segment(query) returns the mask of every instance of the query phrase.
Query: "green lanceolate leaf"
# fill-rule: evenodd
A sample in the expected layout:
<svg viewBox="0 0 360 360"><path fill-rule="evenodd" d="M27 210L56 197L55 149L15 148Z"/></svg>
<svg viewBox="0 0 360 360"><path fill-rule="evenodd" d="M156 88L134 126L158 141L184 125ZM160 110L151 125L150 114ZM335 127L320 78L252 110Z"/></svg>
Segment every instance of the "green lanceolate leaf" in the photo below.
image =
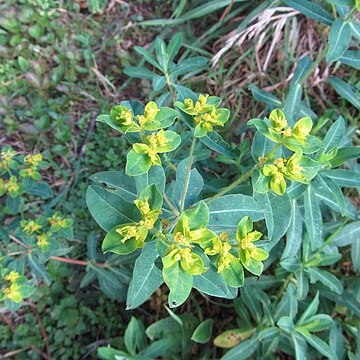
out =
<svg viewBox="0 0 360 360"><path fill-rule="evenodd" d="M134 66L130 66L128 67L127 67L123 70L125 74L133 78L139 78L151 80L156 74L148 69L148 68L140 66L132 67Z"/></svg>
<svg viewBox="0 0 360 360"><path fill-rule="evenodd" d="M330 160L330 163L332 167L336 167L340 166L345 163L349 160L353 159L358 158L360 157L360 147L354 147L351 146L347 147L339 148L334 158Z"/></svg>
<svg viewBox="0 0 360 360"><path fill-rule="evenodd" d="M43 263L40 262L38 257L35 255L31 253L27 255L27 259L30 267L35 276L39 278L42 278L47 285L50 285L52 281L50 276L45 267Z"/></svg>
<svg viewBox="0 0 360 360"><path fill-rule="evenodd" d="M358 95L353 87L341 79L333 76L332 75L329 79L330 82L333 87L338 94L349 102L358 109L360 109L360 100Z"/></svg>
<svg viewBox="0 0 360 360"><path fill-rule="evenodd" d="M184 303L190 294L193 283L193 276L182 269L178 261L174 265L168 268L163 268L163 277L166 284L169 287L170 291L168 299L169 306L172 308L177 307Z"/></svg>
<svg viewBox="0 0 360 360"><path fill-rule="evenodd" d="M298 333L305 339L307 343L313 347L326 357L331 360L336 360L336 356L335 354L329 346L328 344L318 337L309 333L309 332L305 330Z"/></svg>
<svg viewBox="0 0 360 360"><path fill-rule="evenodd" d="M285 4L299 11L308 17L315 20L323 23L326 25L330 26L334 19L331 14L326 11L321 5L307 0L284 0Z"/></svg>
<svg viewBox="0 0 360 360"><path fill-rule="evenodd" d="M329 315L323 314L318 314L309 318L306 322L302 323L301 327L302 327L309 331L314 332L323 331L329 329L333 323L333 319Z"/></svg>
<svg viewBox="0 0 360 360"><path fill-rule="evenodd" d="M331 244L337 246L341 247L343 246L347 246L357 241L359 241L360 237L360 221L356 221L345 226L335 235L331 241Z"/></svg>
<svg viewBox="0 0 360 360"><path fill-rule="evenodd" d="M318 281L322 283L322 284L330 289L337 294L341 295L343 291L343 287L342 284L336 276L327 271L312 267L307 269L308 273L309 271L310 279L311 283L314 283Z"/></svg>
<svg viewBox="0 0 360 360"><path fill-rule="evenodd" d="M294 345L295 353L296 360L306 359L308 356L308 347L306 341L300 335L295 332L294 331L291 335Z"/></svg>
<svg viewBox="0 0 360 360"><path fill-rule="evenodd" d="M166 50L168 61L168 65L173 61L175 57L178 53L183 43L183 35L181 32L177 32L170 40Z"/></svg>
<svg viewBox="0 0 360 360"><path fill-rule="evenodd" d="M194 276L193 287L199 291L206 294L217 297L231 299L235 298L237 295L237 289L233 288L229 288L226 284L223 276L217 272L213 265L209 263L205 262L205 265L208 269L208 271L200 275Z"/></svg>
<svg viewBox="0 0 360 360"><path fill-rule="evenodd" d="M351 66L356 69L359 70L360 70L360 50L347 50L338 60L342 62L344 64Z"/></svg>
<svg viewBox="0 0 360 360"><path fill-rule="evenodd" d="M329 48L326 59L327 62L332 62L338 60L345 52L348 48L350 43L351 36L351 32L350 25L345 21L341 19L336 19L331 26L329 37Z"/></svg>
<svg viewBox="0 0 360 360"><path fill-rule="evenodd" d="M302 239L302 231L303 227L302 220L302 216L296 200L291 200L291 218L289 226L286 233L286 243L285 248L280 259L291 258L295 257L299 250L301 245Z"/></svg>
<svg viewBox="0 0 360 360"><path fill-rule="evenodd" d="M279 108L282 106L282 102L275 96L265 91L260 89L253 85L251 85L250 88L253 96L257 101L262 102L268 105L272 108Z"/></svg>
<svg viewBox="0 0 360 360"><path fill-rule="evenodd" d="M333 170L323 171L322 174L331 179L341 187L360 187L360 174L354 171L342 169L337 169Z"/></svg>
<svg viewBox="0 0 360 360"><path fill-rule="evenodd" d="M136 260L133 272L133 276L129 286L126 303L127 303L127 309L133 309L139 306L149 298L156 289L160 287L163 281L162 275L160 269L159 270L155 264L155 260L159 257L155 242L150 242L145 245L140 256Z"/></svg>
<svg viewBox="0 0 360 360"><path fill-rule="evenodd" d="M312 249L314 250L319 247L323 243L322 234L322 216L320 208L314 191L312 187L313 186L309 186L304 194L304 202L305 222L307 231L309 235L310 244Z"/></svg>
<svg viewBox="0 0 360 360"><path fill-rule="evenodd" d="M291 205L290 200L287 194L285 194L282 196L278 196L271 193L262 194L256 193L255 198L258 204L260 204L263 209L267 226L268 232L268 236L271 241L276 242L285 234L290 224L291 218Z"/></svg>
<svg viewBox="0 0 360 360"><path fill-rule="evenodd" d="M235 148L233 148L226 142L224 140L217 132L211 132L206 135L208 136L202 137L200 138L201 142L211 149L220 154L227 156L231 158L237 158L239 155Z"/></svg>
<svg viewBox="0 0 360 360"><path fill-rule="evenodd" d="M323 141L324 149L323 147L323 152L326 153L333 149L335 147L340 143L342 139L345 134L345 123L344 118L340 116L330 128L327 133Z"/></svg>
<svg viewBox="0 0 360 360"><path fill-rule="evenodd" d="M303 313L300 318L297 324L301 324L300 325L304 323L310 318L314 315L316 314L319 304L319 293L317 292L314 298L310 304Z"/></svg>
<svg viewBox="0 0 360 360"><path fill-rule="evenodd" d="M146 347L147 343L146 339L145 328L142 322L134 317L132 317L130 322L125 331L124 338L125 345L127 350L130 354L134 356Z"/></svg>
<svg viewBox="0 0 360 360"><path fill-rule="evenodd" d="M259 345L259 341L257 335L255 335L250 339L242 342L238 345L226 353L221 359L224 360L238 360L247 359L255 352Z"/></svg>

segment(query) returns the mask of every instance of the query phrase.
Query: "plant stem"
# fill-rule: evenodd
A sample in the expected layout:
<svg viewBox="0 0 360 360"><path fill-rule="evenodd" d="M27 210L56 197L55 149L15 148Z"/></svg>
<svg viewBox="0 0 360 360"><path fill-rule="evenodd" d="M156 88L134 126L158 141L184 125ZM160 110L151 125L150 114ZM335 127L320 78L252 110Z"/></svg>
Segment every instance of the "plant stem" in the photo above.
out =
<svg viewBox="0 0 360 360"><path fill-rule="evenodd" d="M179 211L176 208L172 203L170 199L168 197L164 191L163 196L163 197L165 201L168 205L176 217L179 217L180 215Z"/></svg>
<svg viewBox="0 0 360 360"><path fill-rule="evenodd" d="M283 285L280 289L277 295L276 294L275 303L274 301L275 305L280 299L284 292L287 288L288 284L292 281L294 275L290 274L289 275L286 279Z"/></svg>
<svg viewBox="0 0 360 360"><path fill-rule="evenodd" d="M216 194L213 196L205 200L208 204L213 201L217 199L230 191L235 188L242 183L249 179L251 176L256 167L256 166L241 176L236 180L228 186L224 188Z"/></svg>
<svg viewBox="0 0 360 360"><path fill-rule="evenodd" d="M9 236L11 240L12 240L17 243L23 247L27 249L30 249L31 247L27 245L20 240L16 238L16 237L11 234Z"/></svg>
<svg viewBox="0 0 360 360"><path fill-rule="evenodd" d="M173 99L174 101L176 100L176 96L175 91L171 83L169 75L166 72L165 76L166 80L166 83Z"/></svg>
<svg viewBox="0 0 360 360"><path fill-rule="evenodd" d="M241 176L236 180L228 186L224 188L218 193L211 197L205 200L208 204L209 203L227 193L236 187L250 178L252 174L255 169L259 169L262 165L262 163L258 163L252 168L247 172ZM272 157L277 150L282 146L282 142L278 143L277 143L269 153L264 156L265 160L267 160Z"/></svg>
<svg viewBox="0 0 360 360"><path fill-rule="evenodd" d="M50 259L61 262L77 265L83 266L87 266L88 264L88 262L87 261L71 259L62 257L55 256L51 256ZM110 265L103 263L95 263L94 261L94 265L98 267L107 268L111 267L110 266Z"/></svg>
<svg viewBox="0 0 360 360"><path fill-rule="evenodd" d="M269 153L265 155L265 159L268 160L272 157L275 153L282 145L282 143L280 142L278 143L277 143Z"/></svg>
<svg viewBox="0 0 360 360"><path fill-rule="evenodd" d="M189 184L191 168L192 164L193 156L194 151L196 142L196 137L193 137L188 160L185 176L184 187L181 195L180 202L180 212L182 212L184 210L185 200Z"/></svg>

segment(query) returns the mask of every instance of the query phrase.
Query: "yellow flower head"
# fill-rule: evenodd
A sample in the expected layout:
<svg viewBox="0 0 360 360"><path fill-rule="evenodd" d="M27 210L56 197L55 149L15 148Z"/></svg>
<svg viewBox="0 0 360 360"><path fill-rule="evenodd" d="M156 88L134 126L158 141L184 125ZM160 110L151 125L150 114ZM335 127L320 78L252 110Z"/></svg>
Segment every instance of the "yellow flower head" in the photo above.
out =
<svg viewBox="0 0 360 360"><path fill-rule="evenodd" d="M185 237L183 233L179 232L177 232L174 236L174 240L175 242L180 244L184 244L186 243L185 241Z"/></svg>
<svg viewBox="0 0 360 360"><path fill-rule="evenodd" d="M10 286L10 287L2 289L3 294L5 299L8 299L13 301L14 302L18 303L22 301L22 297L20 291L20 287L18 284L14 283Z"/></svg>
<svg viewBox="0 0 360 360"><path fill-rule="evenodd" d="M230 253L231 247L231 246L229 243L225 242L222 245L222 249L221 249L219 258L217 264L217 268L218 272L222 272L224 269L228 269L230 267L231 261L232 263L235 259L235 256Z"/></svg>
<svg viewBox="0 0 360 360"><path fill-rule="evenodd" d="M148 200L150 199L147 197L145 197L144 200L142 200L138 199L134 201L134 202L136 206L139 210L141 214L141 215L145 217L151 210Z"/></svg>
<svg viewBox="0 0 360 360"><path fill-rule="evenodd" d="M271 112L269 117L270 123L273 129L277 132L281 131L282 130L288 125L285 115L283 111L279 109L276 109Z"/></svg>
<svg viewBox="0 0 360 360"><path fill-rule="evenodd" d="M2 158L7 165L12 159L13 159L16 154L16 151L10 148L3 151L1 151L0 156L1 160Z"/></svg>
<svg viewBox="0 0 360 360"><path fill-rule="evenodd" d="M210 246L209 246L205 249L205 253L212 256L218 254L222 251L223 247L223 243L221 237L220 239L220 236L212 239Z"/></svg>
<svg viewBox="0 0 360 360"><path fill-rule="evenodd" d="M180 262L181 267L188 273L194 275L198 275L207 271L202 260L199 255L193 253L189 247L182 248L177 245L169 246L168 252L166 256L162 258L164 268L168 268L172 266L178 262Z"/></svg>
<svg viewBox="0 0 360 360"><path fill-rule="evenodd" d="M302 144L306 141L307 136L309 135L313 125L312 121L310 117L305 117L303 118L302 118L296 122L292 129L292 136L298 141Z"/></svg>
<svg viewBox="0 0 360 360"><path fill-rule="evenodd" d="M19 273L15 271L12 271L3 278L7 281L10 281L12 283L16 282L20 277L20 274Z"/></svg>
<svg viewBox="0 0 360 360"><path fill-rule="evenodd" d="M253 223L250 217L245 217L239 221L236 237L239 244L239 256L241 261L245 267L250 266L251 262L255 261L260 262L264 260L268 257L268 253L264 250L258 247L253 243L260 239L262 235L259 231L253 230Z"/></svg>
<svg viewBox="0 0 360 360"><path fill-rule="evenodd" d="M116 114L114 114L114 119L117 124L124 126L129 126L133 124L133 116L132 111L124 106L120 106L116 108Z"/></svg>
<svg viewBox="0 0 360 360"><path fill-rule="evenodd" d="M49 243L49 238L47 234L45 233L42 234L37 236L37 244L40 248L44 249L48 247Z"/></svg>
<svg viewBox="0 0 360 360"><path fill-rule="evenodd" d="M184 103L185 107L189 109L190 108L191 110L194 106L194 105L193 101L189 98L188 98L184 100Z"/></svg>
<svg viewBox="0 0 360 360"><path fill-rule="evenodd" d="M32 234L38 231L43 227L35 221L33 220L22 220L20 224L24 232L29 233L27 234Z"/></svg>
<svg viewBox="0 0 360 360"><path fill-rule="evenodd" d="M37 167L38 167L40 163L41 163L43 159L43 155L39 153L40 154L36 154L30 155L25 156L24 161L25 163L30 165L36 168Z"/></svg>
<svg viewBox="0 0 360 360"><path fill-rule="evenodd" d="M25 173L26 177L33 177L36 171L35 172L34 168L30 167L29 168L25 168L24 171L24 175ZM21 175L23 176L22 172Z"/></svg>
<svg viewBox="0 0 360 360"><path fill-rule="evenodd" d="M160 110L157 105L154 101L150 101L145 107L144 111L144 115L147 120L147 121L151 121L155 119L156 116Z"/></svg>
<svg viewBox="0 0 360 360"><path fill-rule="evenodd" d="M59 213L56 213L51 216L51 217L47 219L52 226L65 229L66 227L67 229L70 225L70 219L68 219L61 217Z"/></svg>
<svg viewBox="0 0 360 360"><path fill-rule="evenodd" d="M223 231L225 232L221 232L219 235L219 238L223 241L227 241L229 237L227 232Z"/></svg>
<svg viewBox="0 0 360 360"><path fill-rule="evenodd" d="M11 176L9 180L7 182L7 186L8 192L12 192L15 193L19 192L20 188L20 186L18 182L17 183L17 178L15 176Z"/></svg>
<svg viewBox="0 0 360 360"><path fill-rule="evenodd" d="M285 167L285 163L283 158L279 158L275 160L275 164L278 169L281 170Z"/></svg>
<svg viewBox="0 0 360 360"><path fill-rule="evenodd" d="M135 239L135 241L140 243L144 241L148 232L148 230L143 226L137 223L133 223L135 224L127 225L123 226L117 229L116 228L116 232L120 234L122 237L121 242L124 243L129 240L131 239Z"/></svg>
<svg viewBox="0 0 360 360"><path fill-rule="evenodd" d="M288 160L286 166L286 174L288 178L294 181L303 182L307 183L306 182L306 178L302 172L304 169L299 163L302 157L302 151L298 151L292 155Z"/></svg>

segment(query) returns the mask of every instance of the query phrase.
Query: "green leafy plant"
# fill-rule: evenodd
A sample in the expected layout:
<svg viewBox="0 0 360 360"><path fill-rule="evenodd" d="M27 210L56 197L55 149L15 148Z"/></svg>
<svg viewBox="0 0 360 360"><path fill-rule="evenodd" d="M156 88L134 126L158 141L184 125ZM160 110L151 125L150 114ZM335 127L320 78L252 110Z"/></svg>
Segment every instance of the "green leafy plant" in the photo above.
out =
<svg viewBox="0 0 360 360"><path fill-rule="evenodd" d="M129 77L150 80L152 84L153 92L152 96L162 93L157 102L163 104L168 104L175 92L187 94L190 91L183 85L184 81L204 69L208 61L206 57L202 56L180 57L179 61L175 62L175 58L179 55L180 48L184 46L183 41L183 35L181 32L177 34L166 44L160 36L152 43L154 51L139 46L135 46L135 51L144 58L142 59L152 67L151 71L148 67L143 66L127 67L123 70Z"/></svg>
<svg viewBox="0 0 360 360"><path fill-rule="evenodd" d="M212 320L208 319L201 322L194 316L189 314L177 315L170 310L168 310L170 316L164 318L151 324L146 330L142 321L133 317L129 323L124 334L124 340L125 350L118 350L111 347L98 347L98 354L99 358L105 360L113 360L120 356L126 359L134 358L152 359L160 357L163 358L176 358L180 356L185 359L190 355L194 345L197 343L205 343L210 339L212 330Z"/></svg>
<svg viewBox="0 0 360 360"><path fill-rule="evenodd" d="M188 297L192 287L209 294L229 298L236 296L236 289L244 284L244 268L260 277L269 252L285 233L290 224L290 218L284 215L291 210L291 199L286 190L298 189L296 195L304 197L305 218L319 214L316 209L317 201L313 189L319 178L337 190L338 199L345 203L340 187L344 184L332 180L332 175L340 170L331 170L331 161L336 158L338 150L330 131L323 141L310 133L314 124L309 116L289 124L284 113L280 109L272 111L268 119L254 119L247 123L257 129L252 151L255 162L248 171L226 187L213 195L202 192L203 178L193 165L196 146L202 144L214 150L219 150L209 141L215 125L223 125L229 117L229 110L218 109L221 99L201 95L197 98L174 102L177 112L170 108L157 108L156 103L151 102L145 106L133 101L114 106L109 115L99 115L98 120L125 134L133 146L127 157L125 172L95 174L98 184L90 185L87 195L88 206L96 221L108 232L102 244L102 251L125 255L140 249L148 256L141 254L141 271L135 262L133 278L127 300L128 308L134 308L143 301L164 281L170 289L169 304L172 308L181 305ZM313 221L306 224L312 250L324 245L317 226ZM258 247L256 242L263 235L258 230L253 231L253 221L263 220L264 214L268 233L266 245ZM253 186L253 196L239 194L224 195L251 178ZM171 130L156 130L171 126L175 130L180 128L179 122L173 123L178 116L188 129L179 134ZM189 154L184 160L176 150L179 146L183 149L182 154ZM220 294L211 284L224 287L224 293ZM175 168L176 179L171 181L171 171ZM264 211L266 206L277 210L272 212ZM161 161L158 153L164 153L165 160ZM135 293L141 296L141 301L133 297ZM197 144L197 138L206 140ZM161 265L156 259L161 257ZM145 274L145 262L148 267ZM275 204L283 204L281 208Z"/></svg>
<svg viewBox="0 0 360 360"><path fill-rule="evenodd" d="M40 196L43 200L53 196L53 191L47 183L41 180L41 175L39 171L47 165L41 153L25 155L17 152L12 147L2 147L0 155L1 216L5 219L4 224L1 228L1 237L4 244L2 251L7 250L0 258L1 288L0 301L4 301L6 307L12 310L18 309L22 304L24 299L29 297L33 294L35 287L34 278L28 278L28 270L37 278L41 278L50 285L51 280L43 265L52 257L67 254L71 249L64 240L73 240L72 220L64 218L58 213L51 213L38 215L39 210L29 208L28 204L33 196ZM7 220L10 215L12 220Z"/></svg>

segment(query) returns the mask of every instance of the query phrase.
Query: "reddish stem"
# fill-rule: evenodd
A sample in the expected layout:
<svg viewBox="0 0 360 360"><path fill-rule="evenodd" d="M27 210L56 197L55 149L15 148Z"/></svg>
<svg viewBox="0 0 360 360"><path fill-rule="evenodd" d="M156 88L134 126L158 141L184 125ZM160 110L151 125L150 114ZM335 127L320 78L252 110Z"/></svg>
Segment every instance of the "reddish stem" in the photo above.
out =
<svg viewBox="0 0 360 360"><path fill-rule="evenodd" d="M77 265L83 266L87 266L88 265L87 261L71 259L62 257L55 256L51 256L50 259L61 262ZM108 264L100 263L94 263L96 266L106 268L110 266Z"/></svg>

